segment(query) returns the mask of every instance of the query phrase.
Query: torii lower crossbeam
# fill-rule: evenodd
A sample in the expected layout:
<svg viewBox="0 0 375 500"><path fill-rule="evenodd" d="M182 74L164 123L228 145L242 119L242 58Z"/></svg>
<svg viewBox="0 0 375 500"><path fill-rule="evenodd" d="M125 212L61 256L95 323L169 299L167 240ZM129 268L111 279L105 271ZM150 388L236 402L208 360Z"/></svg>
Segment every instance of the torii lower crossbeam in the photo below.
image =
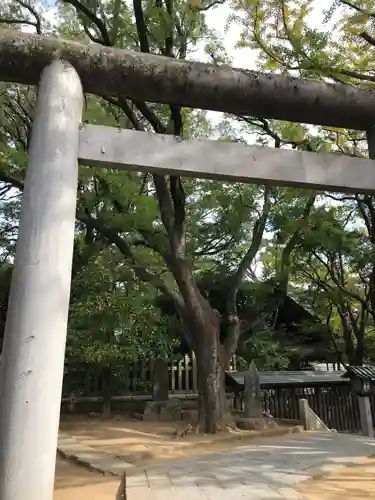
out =
<svg viewBox="0 0 375 500"><path fill-rule="evenodd" d="M335 153L316 153L266 147L252 146L241 143L207 140L190 140L164 135L92 125L83 125L80 132L79 159L83 165L150 172L157 174L173 174L187 177L204 178L226 181L285 186L343 192L375 192L375 161L370 159L362 159Z"/></svg>

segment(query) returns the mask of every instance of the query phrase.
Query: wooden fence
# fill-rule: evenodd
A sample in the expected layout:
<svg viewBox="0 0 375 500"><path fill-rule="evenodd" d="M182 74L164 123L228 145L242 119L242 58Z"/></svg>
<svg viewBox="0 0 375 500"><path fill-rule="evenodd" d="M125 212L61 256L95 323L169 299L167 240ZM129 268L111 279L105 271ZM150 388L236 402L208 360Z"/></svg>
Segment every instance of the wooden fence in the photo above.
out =
<svg viewBox="0 0 375 500"><path fill-rule="evenodd" d="M360 431L360 420L357 396L351 393L351 387L350 383L345 383L341 384L337 384L309 387L282 387L262 389L261 393L263 409L275 418L294 420L300 420L299 409L299 399L307 399L310 407L321 419L329 428L335 429L340 432L356 432ZM243 409L243 399L236 403L237 409ZM375 393L372 396L373 405L375 406Z"/></svg>
<svg viewBox="0 0 375 500"><path fill-rule="evenodd" d="M113 380L113 384L112 391L113 395L124 395L151 392L151 388L153 368L153 360L144 360L120 364L112 368ZM94 364L71 363L65 365L65 372L63 388L63 397L67 397L74 392L75 396L84 396L93 397L102 395L103 377L101 368ZM197 392L197 365L194 352L191 357L185 355L179 362L169 362L169 390L172 392ZM229 369L236 370L236 359L234 355Z"/></svg>
<svg viewBox="0 0 375 500"><path fill-rule="evenodd" d="M303 398L307 399L311 408L324 422L327 426L341 432L358 432L360 428L360 421L357 397L351 393L351 386L349 382L307 387L288 386L261 388L263 410L277 418L295 420L299 420L299 400ZM153 360L146 361L125 363L112 368L112 396L120 396L150 394L151 390L153 367ZM66 365L63 389L63 397L70 397L73 393L77 397L99 397L103 395L103 376L99 366L79 363ZM197 366L195 356L186 356L178 362L169 362L169 390L173 393L197 393ZM235 408L239 410L243 409L243 398L240 394L234 401ZM370 398L373 414L375 416L375 391ZM231 365L231 369L236 371L236 360L234 356Z"/></svg>

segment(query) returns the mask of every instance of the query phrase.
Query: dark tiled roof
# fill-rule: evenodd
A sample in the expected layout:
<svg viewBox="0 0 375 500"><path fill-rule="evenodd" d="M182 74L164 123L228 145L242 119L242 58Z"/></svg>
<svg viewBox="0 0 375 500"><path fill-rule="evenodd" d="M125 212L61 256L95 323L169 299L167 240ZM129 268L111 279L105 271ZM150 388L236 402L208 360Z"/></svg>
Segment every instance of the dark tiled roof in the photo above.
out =
<svg viewBox="0 0 375 500"><path fill-rule="evenodd" d="M374 380L375 380L375 366L367 365L363 366L349 366L347 370L349 375L353 375L363 379Z"/></svg>
<svg viewBox="0 0 375 500"><path fill-rule="evenodd" d="M294 385L293 384L299 385L318 384L341 383L345 381L345 371L307 371L259 371L260 386ZM239 385L244 386L244 380L245 372L227 372L227 376L233 379Z"/></svg>

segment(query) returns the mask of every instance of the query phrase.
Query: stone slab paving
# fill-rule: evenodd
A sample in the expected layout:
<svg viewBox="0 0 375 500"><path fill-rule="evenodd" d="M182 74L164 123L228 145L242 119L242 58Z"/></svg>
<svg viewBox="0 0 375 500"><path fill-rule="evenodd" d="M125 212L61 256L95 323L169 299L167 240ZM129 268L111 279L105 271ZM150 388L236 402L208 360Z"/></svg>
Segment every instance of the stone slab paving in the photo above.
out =
<svg viewBox="0 0 375 500"><path fill-rule="evenodd" d="M295 491L294 486L298 483L316 475L325 474L341 467L359 462L368 456L375 455L375 439L365 438L361 436L335 433L301 433L273 439L266 439L259 444L243 446L230 451L209 454L205 456L159 463L145 468L132 466L108 454L95 450L64 434L59 435L59 448L66 456L75 457L82 463L89 464L94 469L104 471L114 475L120 475L126 470L127 484L127 500L304 500L303 495Z"/></svg>
<svg viewBox="0 0 375 500"><path fill-rule="evenodd" d="M294 490L294 485L313 476L326 473L346 465L357 463L367 456L375 454L375 440L359 436L334 433L305 433L300 435L290 436L273 441L269 440L261 444L244 446L229 452L221 452L198 458L165 463L148 467L146 471L136 467L127 471L127 500L241 500L304 500L303 496Z"/></svg>
<svg viewBox="0 0 375 500"><path fill-rule="evenodd" d="M93 470L115 476L120 475L132 465L125 462L112 455L106 453L88 446L82 443L73 437L61 432L59 433L58 452L64 457L73 460L80 464L88 467Z"/></svg>

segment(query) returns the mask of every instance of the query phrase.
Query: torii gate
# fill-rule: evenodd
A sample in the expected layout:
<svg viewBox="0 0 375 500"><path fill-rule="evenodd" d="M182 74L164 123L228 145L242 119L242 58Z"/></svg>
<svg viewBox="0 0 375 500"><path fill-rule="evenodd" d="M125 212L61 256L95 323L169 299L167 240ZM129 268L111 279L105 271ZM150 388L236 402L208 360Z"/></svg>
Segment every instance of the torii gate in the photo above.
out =
<svg viewBox="0 0 375 500"><path fill-rule="evenodd" d="M375 161L341 155L303 152L266 148L214 141L199 141L91 125L82 125L83 90L77 71L70 65L56 60L43 71L38 91L23 197L16 256L9 302L0 377L0 500L52 500L69 302L75 221L78 162L88 165L253 183L304 187L339 191L375 193ZM375 148L374 134L370 131L368 137L371 155Z"/></svg>

